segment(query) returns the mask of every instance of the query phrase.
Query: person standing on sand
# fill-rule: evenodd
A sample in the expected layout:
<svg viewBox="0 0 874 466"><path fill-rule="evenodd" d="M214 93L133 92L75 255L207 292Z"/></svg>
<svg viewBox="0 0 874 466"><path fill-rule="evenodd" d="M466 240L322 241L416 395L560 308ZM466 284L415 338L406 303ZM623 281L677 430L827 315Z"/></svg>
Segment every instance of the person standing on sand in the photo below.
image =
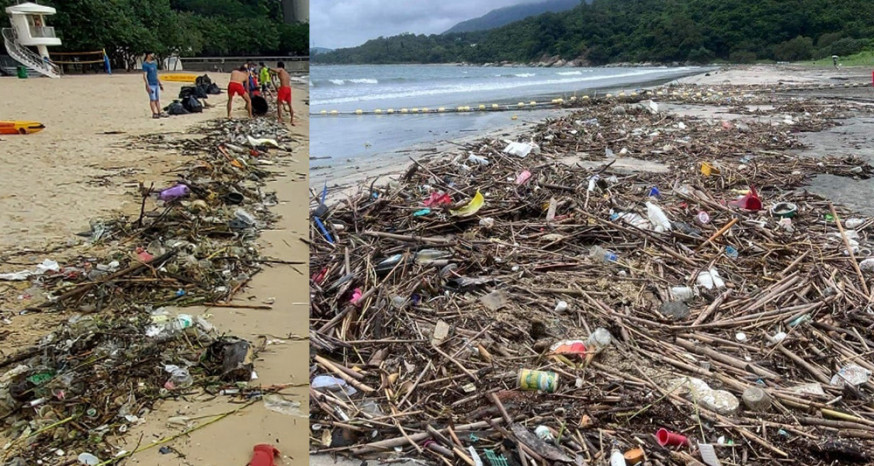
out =
<svg viewBox="0 0 874 466"><path fill-rule="evenodd" d="M291 126L295 126L294 121L294 113L292 105L292 98L289 73L285 69L285 64L281 61L277 63L277 73L280 83L277 94L277 104L278 120L283 123L282 111L284 102L287 106L290 116L289 121Z"/></svg>
<svg viewBox="0 0 874 466"><path fill-rule="evenodd" d="M249 72L246 65L242 65L240 68L231 72L230 82L227 89L228 93L227 114L229 119L231 117L234 95L240 95L245 102L249 117L252 118L252 110L251 99L246 89L247 84L249 77Z"/></svg>
<svg viewBox="0 0 874 466"><path fill-rule="evenodd" d="M146 58L142 66L144 72L143 77L146 89L149 96L150 106L152 113L152 118L156 119L165 116L161 113L160 98L159 88L163 92L163 86L158 77L158 72L157 62L155 61L154 54L150 52L146 54Z"/></svg>
<svg viewBox="0 0 874 466"><path fill-rule="evenodd" d="M834 55L832 56L834 68L837 69L838 69L838 58L840 58L836 55Z"/></svg>
<svg viewBox="0 0 874 466"><path fill-rule="evenodd" d="M266 66L264 62L260 62L259 75L259 84L261 85L261 89L262 95L267 96L270 90L269 86L271 79L271 72L270 68Z"/></svg>

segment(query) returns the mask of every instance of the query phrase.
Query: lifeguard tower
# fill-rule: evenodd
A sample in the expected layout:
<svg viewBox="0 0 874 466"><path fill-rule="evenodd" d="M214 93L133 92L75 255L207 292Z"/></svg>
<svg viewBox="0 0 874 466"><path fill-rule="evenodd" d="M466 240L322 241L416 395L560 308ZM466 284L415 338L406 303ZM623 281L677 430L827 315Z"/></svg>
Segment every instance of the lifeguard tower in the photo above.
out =
<svg viewBox="0 0 874 466"><path fill-rule="evenodd" d="M45 16L56 14L56 9L51 7L30 2L26 2L8 7L5 10L11 21L11 28L2 28L2 34L6 50L11 57L23 65L45 76L56 78L60 78L60 69L49 60L48 46L61 46L61 40L56 37L54 28L46 25ZM36 52L27 47L36 47Z"/></svg>

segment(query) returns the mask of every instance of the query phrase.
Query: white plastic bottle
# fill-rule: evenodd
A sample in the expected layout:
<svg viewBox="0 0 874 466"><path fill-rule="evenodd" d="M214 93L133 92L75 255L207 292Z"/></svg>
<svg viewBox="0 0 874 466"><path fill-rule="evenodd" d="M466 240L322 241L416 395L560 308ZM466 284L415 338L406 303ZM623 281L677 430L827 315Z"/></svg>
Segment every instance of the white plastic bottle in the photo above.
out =
<svg viewBox="0 0 874 466"><path fill-rule="evenodd" d="M653 224L655 232L663 232L671 230L671 223L670 221L662 209L656 205L650 202L646 202L648 220Z"/></svg>

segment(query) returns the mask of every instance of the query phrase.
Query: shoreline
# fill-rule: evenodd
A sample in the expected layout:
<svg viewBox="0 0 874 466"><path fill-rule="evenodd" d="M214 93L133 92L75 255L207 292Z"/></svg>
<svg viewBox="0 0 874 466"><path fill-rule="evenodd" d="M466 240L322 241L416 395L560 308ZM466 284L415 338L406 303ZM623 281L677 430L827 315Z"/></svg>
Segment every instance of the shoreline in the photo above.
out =
<svg viewBox="0 0 874 466"><path fill-rule="evenodd" d="M704 87L731 84L739 86L761 85L766 86L780 86L793 83L832 84L828 78L835 74L828 70L812 70L790 65L737 65L698 72L679 78L659 79L642 82L636 89L650 91L680 85L692 85ZM434 147L447 141L437 139L372 155L347 158L341 161L332 157L320 157L311 163L311 189L322 188L324 180L320 180L323 170L340 171L340 181L333 185L345 191L357 183L368 181L375 176L384 177L400 174L406 168L392 167L395 163L404 162L404 166L408 165L408 157L413 155L424 156L435 156L440 154ZM526 134L525 129L518 124L509 123L501 127L493 128L458 138L454 142L464 144L497 137L517 138ZM518 114L520 119L528 112L556 112L537 119L526 119L526 125L535 125L547 118L564 115L575 110L573 107L547 110L506 110ZM608 86L592 88L592 97L622 90L629 90L628 86ZM844 78L848 74L858 80L867 76L855 73L856 69L844 69L839 77ZM545 98L566 97L568 93L546 95ZM380 116L386 118L403 117L403 114ZM331 116L313 115L317 118L332 118ZM348 163L355 163L353 167L346 168ZM506 99L507 103L519 99ZM648 96L658 101L658 96ZM793 76L792 72L802 72ZM336 165L329 162L337 161Z"/></svg>

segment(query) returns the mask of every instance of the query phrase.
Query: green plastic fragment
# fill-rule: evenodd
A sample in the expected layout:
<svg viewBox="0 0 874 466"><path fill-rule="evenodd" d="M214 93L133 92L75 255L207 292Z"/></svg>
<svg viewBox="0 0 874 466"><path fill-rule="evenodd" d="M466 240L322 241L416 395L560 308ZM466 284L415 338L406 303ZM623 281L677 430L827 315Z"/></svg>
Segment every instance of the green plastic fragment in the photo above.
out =
<svg viewBox="0 0 874 466"><path fill-rule="evenodd" d="M493 450L486 449L485 454L486 458L492 466L509 466L508 460L502 455L496 455Z"/></svg>

